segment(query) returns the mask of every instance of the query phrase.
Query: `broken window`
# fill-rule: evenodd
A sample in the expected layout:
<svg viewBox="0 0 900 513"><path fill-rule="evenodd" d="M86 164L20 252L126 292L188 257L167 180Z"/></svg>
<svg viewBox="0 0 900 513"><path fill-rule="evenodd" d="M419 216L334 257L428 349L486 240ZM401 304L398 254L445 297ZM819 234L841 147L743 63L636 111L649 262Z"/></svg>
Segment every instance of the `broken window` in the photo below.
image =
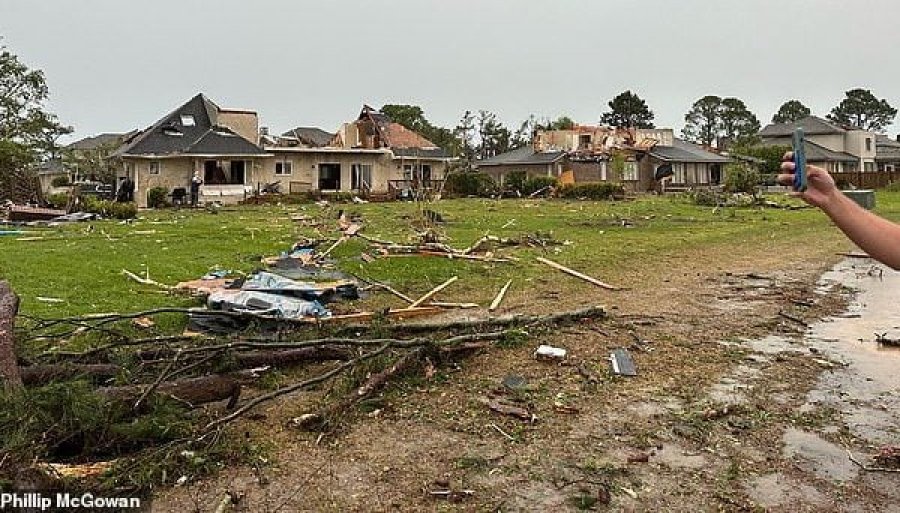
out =
<svg viewBox="0 0 900 513"><path fill-rule="evenodd" d="M184 126L195 126L195 122L194 117L193 115L180 115L181 123Z"/></svg>
<svg viewBox="0 0 900 513"><path fill-rule="evenodd" d="M275 163L275 175L292 175L292 161L280 161Z"/></svg>
<svg viewBox="0 0 900 513"><path fill-rule="evenodd" d="M372 164L353 164L351 167L351 188L354 190L369 190L372 186Z"/></svg>
<svg viewBox="0 0 900 513"><path fill-rule="evenodd" d="M334 163L326 163L324 164L319 164L319 189L336 191L341 189L341 165Z"/></svg>
<svg viewBox="0 0 900 513"><path fill-rule="evenodd" d="M246 174L248 163L242 160L227 161L211 160L205 160L203 166L203 180L205 185L224 185L245 184Z"/></svg>

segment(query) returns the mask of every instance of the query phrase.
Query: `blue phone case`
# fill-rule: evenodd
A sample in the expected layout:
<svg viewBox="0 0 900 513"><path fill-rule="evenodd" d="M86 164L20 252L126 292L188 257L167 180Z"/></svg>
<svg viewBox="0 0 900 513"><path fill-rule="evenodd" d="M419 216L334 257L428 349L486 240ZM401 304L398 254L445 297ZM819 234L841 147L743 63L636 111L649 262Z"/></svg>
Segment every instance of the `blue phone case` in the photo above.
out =
<svg viewBox="0 0 900 513"><path fill-rule="evenodd" d="M802 128L797 128L794 132L792 141L793 161L795 166L793 178L793 190L799 192L803 192L807 190L807 179L806 160L804 146L804 132Z"/></svg>

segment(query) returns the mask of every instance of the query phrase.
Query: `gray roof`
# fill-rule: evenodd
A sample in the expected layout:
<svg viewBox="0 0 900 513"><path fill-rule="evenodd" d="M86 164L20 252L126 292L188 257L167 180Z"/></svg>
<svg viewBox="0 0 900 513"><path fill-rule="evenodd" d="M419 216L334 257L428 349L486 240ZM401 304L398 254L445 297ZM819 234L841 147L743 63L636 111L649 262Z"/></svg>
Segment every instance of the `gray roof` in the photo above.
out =
<svg viewBox="0 0 900 513"><path fill-rule="evenodd" d="M881 161L900 161L900 142L888 137L877 133L876 138L876 160Z"/></svg>
<svg viewBox="0 0 900 513"><path fill-rule="evenodd" d="M53 158L39 164L36 169L38 175L55 175L68 173L64 166L62 160L58 158Z"/></svg>
<svg viewBox="0 0 900 513"><path fill-rule="evenodd" d="M560 159L565 155L565 151L555 151L535 153L531 146L525 146L478 162L476 166L521 165L544 165L553 163Z"/></svg>
<svg viewBox="0 0 900 513"><path fill-rule="evenodd" d="M67 149L76 150L94 150L104 146L109 147L114 147L120 145L122 142L129 134L115 133L104 133L98 135L84 138L74 142L66 146Z"/></svg>
<svg viewBox="0 0 900 513"><path fill-rule="evenodd" d="M178 155L261 155L265 153L260 147L225 127L217 126L219 107L201 93L158 121L152 126L115 151L113 156L155 156ZM182 119L189 116L193 118L193 123L183 124Z"/></svg>
<svg viewBox="0 0 900 513"><path fill-rule="evenodd" d="M804 147L806 160L810 162L858 162L859 158L851 155L847 153L834 151L814 143L808 140L804 140Z"/></svg>
<svg viewBox="0 0 900 513"><path fill-rule="evenodd" d="M392 152L396 158L397 157L435 159L444 159L449 158L452 156L442 148L392 148Z"/></svg>
<svg viewBox="0 0 900 513"><path fill-rule="evenodd" d="M701 146L676 138L674 138L672 146L667 146L657 145L648 151L652 157L668 162L703 163L725 163L730 162L730 159L721 155L705 150Z"/></svg>
<svg viewBox="0 0 900 513"><path fill-rule="evenodd" d="M791 136L796 128L803 128L805 135L842 134L848 130L834 123L816 116L808 116L791 123L772 123L763 128L758 134L762 137L778 137Z"/></svg>
<svg viewBox="0 0 900 513"><path fill-rule="evenodd" d="M316 127L297 127L282 134L283 137L294 137L312 146L317 147L327 146L331 142L335 135L320 128Z"/></svg>

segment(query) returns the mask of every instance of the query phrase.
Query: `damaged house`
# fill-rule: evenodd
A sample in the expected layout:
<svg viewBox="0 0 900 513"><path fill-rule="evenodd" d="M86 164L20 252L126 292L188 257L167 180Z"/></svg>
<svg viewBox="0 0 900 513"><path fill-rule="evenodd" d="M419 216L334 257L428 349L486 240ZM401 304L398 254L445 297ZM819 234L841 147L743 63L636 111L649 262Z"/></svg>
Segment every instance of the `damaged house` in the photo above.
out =
<svg viewBox="0 0 900 513"><path fill-rule="evenodd" d="M147 194L152 188L163 187L169 192L172 200L178 201L187 195L194 172L198 172L205 183L201 189L201 201L210 202L235 203L244 199L254 190L254 172L262 168L265 158L270 156L258 145L259 132L258 119L255 111L221 108L201 93L165 116L148 128L130 137L110 156L120 163L120 177L129 177L135 184L134 198L139 207L147 207Z"/></svg>
<svg viewBox="0 0 900 513"><path fill-rule="evenodd" d="M509 174L523 172L528 176L549 176L558 178L561 183L584 183L608 181L622 182L628 192L644 192L656 190L658 183L654 178L660 169L670 172L671 178L666 179L668 188L674 189L721 184L723 175L722 168L730 159L675 137L672 129L628 129L599 126L576 125L572 129L536 131L531 145L486 159L477 164L478 170L489 175L502 185ZM621 157L622 169L615 169L613 156Z"/></svg>
<svg viewBox="0 0 900 513"><path fill-rule="evenodd" d="M265 160L258 177L260 181L268 183L280 182L281 192L300 193L316 191L322 193L350 193L365 197L394 198L439 188L453 159L443 150L421 135L391 120L384 114L368 106L364 106L356 120L342 125L336 134L331 134L316 128L301 127L284 133L279 137L263 137L264 151L272 156Z"/></svg>

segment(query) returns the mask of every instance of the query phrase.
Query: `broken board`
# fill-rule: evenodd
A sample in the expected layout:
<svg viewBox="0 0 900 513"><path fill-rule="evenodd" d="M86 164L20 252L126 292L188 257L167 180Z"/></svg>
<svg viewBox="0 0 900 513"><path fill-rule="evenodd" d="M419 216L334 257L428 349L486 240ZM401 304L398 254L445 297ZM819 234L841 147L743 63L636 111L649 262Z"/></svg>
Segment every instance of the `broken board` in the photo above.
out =
<svg viewBox="0 0 900 513"><path fill-rule="evenodd" d="M625 349L615 349L610 355L610 360L614 374L625 376L637 376L636 366L629 352Z"/></svg>

